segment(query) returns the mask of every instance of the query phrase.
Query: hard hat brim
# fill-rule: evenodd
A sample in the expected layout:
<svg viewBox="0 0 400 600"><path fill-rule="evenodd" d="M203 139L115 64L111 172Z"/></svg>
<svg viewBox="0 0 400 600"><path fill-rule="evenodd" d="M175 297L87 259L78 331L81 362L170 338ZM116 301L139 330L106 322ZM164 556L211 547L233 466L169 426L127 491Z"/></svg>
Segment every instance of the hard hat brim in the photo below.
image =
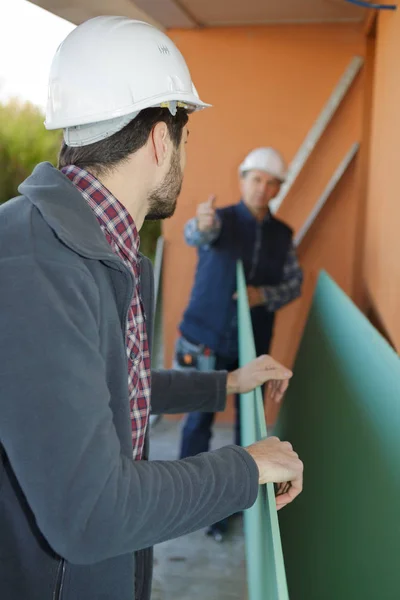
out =
<svg viewBox="0 0 400 600"><path fill-rule="evenodd" d="M86 125L125 116L135 112L139 113L140 111L150 107L155 107L163 105L169 102L177 102L187 105L189 112L196 112L212 106L211 104L205 103L193 94L172 92L169 94L163 94L157 97L151 99L147 99L115 110L110 113L108 110L100 113L96 113L88 114L80 118L78 124L75 117L60 119L46 120L44 124L47 130L51 130L64 129L70 127L75 127L78 125Z"/></svg>

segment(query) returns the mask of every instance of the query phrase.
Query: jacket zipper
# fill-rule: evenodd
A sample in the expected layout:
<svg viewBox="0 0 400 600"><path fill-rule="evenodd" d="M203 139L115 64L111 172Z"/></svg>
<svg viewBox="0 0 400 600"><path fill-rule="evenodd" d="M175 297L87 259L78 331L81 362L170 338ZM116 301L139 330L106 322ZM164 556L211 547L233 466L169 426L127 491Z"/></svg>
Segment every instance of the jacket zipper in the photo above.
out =
<svg viewBox="0 0 400 600"><path fill-rule="evenodd" d="M53 596L53 600L61 600L63 587L64 583L65 572L66 568L66 564L64 559L63 558L59 564L59 567L57 572L57 576L55 588Z"/></svg>

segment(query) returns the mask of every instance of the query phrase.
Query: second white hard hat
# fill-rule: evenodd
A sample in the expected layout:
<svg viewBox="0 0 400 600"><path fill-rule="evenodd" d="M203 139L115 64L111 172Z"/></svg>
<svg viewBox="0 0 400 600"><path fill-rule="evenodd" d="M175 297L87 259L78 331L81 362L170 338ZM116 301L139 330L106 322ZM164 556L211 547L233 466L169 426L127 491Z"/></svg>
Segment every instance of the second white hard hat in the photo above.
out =
<svg viewBox="0 0 400 600"><path fill-rule="evenodd" d="M102 16L87 21L72 31L57 50L51 67L45 125L47 129L64 129L65 142L71 146L83 146L111 136L121 129L143 109L153 107L166 107L173 115L180 106L192 112L210 106L200 100L184 58L170 38L156 28L146 23L122 17Z"/></svg>
<svg viewBox="0 0 400 600"><path fill-rule="evenodd" d="M258 170L263 171L275 177L283 182L285 180L287 173L287 168L284 160L280 153L274 149L269 147L261 147L250 152L241 164L239 168L239 172L242 176L246 172L252 170Z"/></svg>

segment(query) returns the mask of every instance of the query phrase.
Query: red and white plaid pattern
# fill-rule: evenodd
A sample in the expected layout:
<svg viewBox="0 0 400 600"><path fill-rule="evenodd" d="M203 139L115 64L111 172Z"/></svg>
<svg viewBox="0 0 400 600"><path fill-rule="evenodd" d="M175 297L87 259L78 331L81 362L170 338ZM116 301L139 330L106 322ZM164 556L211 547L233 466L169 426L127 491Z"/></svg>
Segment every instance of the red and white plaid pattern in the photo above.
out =
<svg viewBox="0 0 400 600"><path fill-rule="evenodd" d="M113 250L122 260L132 273L135 279L139 284L135 288L128 315L126 333L126 342L128 362L128 381L132 430L133 456L134 460L141 460L149 414L151 386L151 367L150 358L143 306L140 296L140 265L139 250L140 238L134 222L128 212L122 205L96 178L86 171L78 167L71 165L61 170L79 190L95 214L108 242Z"/></svg>

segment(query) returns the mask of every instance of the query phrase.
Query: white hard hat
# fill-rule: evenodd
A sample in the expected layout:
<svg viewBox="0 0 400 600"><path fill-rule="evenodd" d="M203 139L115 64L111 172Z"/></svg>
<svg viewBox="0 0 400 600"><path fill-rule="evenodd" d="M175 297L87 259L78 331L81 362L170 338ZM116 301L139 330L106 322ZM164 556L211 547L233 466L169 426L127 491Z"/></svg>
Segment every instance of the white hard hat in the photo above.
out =
<svg viewBox="0 0 400 600"><path fill-rule="evenodd" d="M263 148L258 148L250 152L241 164L239 168L239 172L242 176L246 172L254 169L266 172L283 182L286 177L286 165L284 160L280 153L274 149L269 147L261 147Z"/></svg>
<svg viewBox="0 0 400 600"><path fill-rule="evenodd" d="M142 110L151 107L166 107L175 115L178 106L194 111L210 106L201 101L192 80L184 58L171 40L158 29L146 23L122 17L102 16L87 21L72 31L57 50L51 67L45 125L47 129L63 128L65 141L70 146L83 146L108 137L120 130Z"/></svg>

